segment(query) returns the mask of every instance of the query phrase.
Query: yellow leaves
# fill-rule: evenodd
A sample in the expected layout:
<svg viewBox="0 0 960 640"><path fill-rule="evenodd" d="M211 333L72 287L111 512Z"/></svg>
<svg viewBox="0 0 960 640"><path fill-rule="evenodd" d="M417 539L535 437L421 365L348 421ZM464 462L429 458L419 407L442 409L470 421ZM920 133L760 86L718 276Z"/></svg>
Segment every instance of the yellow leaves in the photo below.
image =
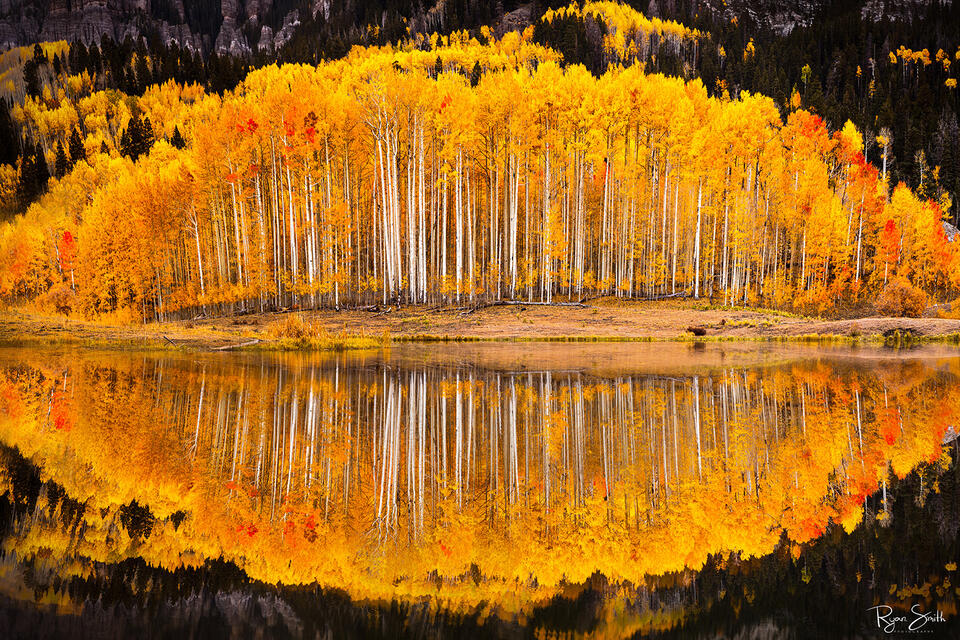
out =
<svg viewBox="0 0 960 640"><path fill-rule="evenodd" d="M0 167L0 203L12 203L15 197L17 185L19 178L19 172L16 166L2 164Z"/></svg>
<svg viewBox="0 0 960 640"><path fill-rule="evenodd" d="M848 148L854 153L859 153L863 151L864 144L862 136L852 121L847 120L840 132L841 139Z"/></svg>
<svg viewBox="0 0 960 640"><path fill-rule="evenodd" d="M954 89L957 87L957 80L954 78L947 78L944 83L947 88Z"/></svg>
<svg viewBox="0 0 960 640"><path fill-rule="evenodd" d="M852 533L860 524L863 520L864 514L864 510L859 507L854 507L847 510L846 514L841 514L841 518L840 523L843 528L848 534Z"/></svg>
<svg viewBox="0 0 960 640"><path fill-rule="evenodd" d="M850 444L850 402L824 402L835 387L852 388L851 374L805 365L753 377L734 370L702 379L701 390L746 385L751 411L725 404L716 414L733 412L729 456L725 454L727 430L705 411L703 433L723 434L724 444L704 442L703 478L697 475L688 395L680 394L679 459L661 468L660 445L673 446L674 437L656 435L662 424L671 427L665 386L652 390L635 380L553 386L550 408L541 411L542 385L520 387L520 425L531 419L530 440L514 441L521 462L529 445L530 478L520 475L517 501L508 499L502 461L490 457L506 450L485 434L504 394L492 376L457 385L447 377L428 380L427 415L434 415L442 391L449 422L454 412L451 394L474 392L477 423L467 437L447 423L444 454L427 444L429 459L447 464L426 463L425 517L416 525L416 462L407 468L408 453L418 449L405 417L398 447L398 505L408 519L386 534L372 520L384 467L368 454L381 450L381 419L363 419L366 403L379 402L382 371L322 373L302 365L325 360L288 359L282 386L256 366L235 371L211 360L117 361L103 355L27 356L41 363L15 369L35 373L20 387L4 384L11 368L0 370L0 403L12 392L26 398L27 420L0 412L0 435L37 461L76 498L95 487L85 519L89 546L69 550L56 527L22 539L22 548L115 561L133 553L163 567L196 566L209 557L224 557L264 582L337 584L355 597L440 597L469 605L512 593L521 608L531 598L552 594L562 581L581 582L597 570L612 580L641 581L644 576L701 567L709 554L760 556L776 548L797 517L809 539L833 517L852 531L859 504L845 515L847 492L877 487L874 472L886 471L882 441L865 425L862 445ZM762 420L772 386L789 395L804 388L806 427L781 431L774 445ZM126 529L110 536L120 506L135 498L161 520L181 509L189 513L176 531L170 521L159 521L135 550ZM42 425L52 384L88 401L70 405L76 424L68 438ZM938 386L911 395L864 372L854 377L867 405L888 396L930 397ZM641 442L619 480L608 479L596 442L615 447ZM545 413L552 429L548 437L566 442L539 470L543 450L535 419ZM596 421L598 407L644 406L622 422ZM915 462L940 449L940 434L927 435L910 455ZM811 581L799 543L786 542L804 580ZM402 405L415 399L413 385L398 390ZM655 474L670 485L670 494L647 483ZM933 369L914 384L940 379L944 371ZM589 414L581 422L573 411L581 399ZM318 398L315 412L304 410L303 398ZM427 439L439 446L438 434L428 422ZM551 481L549 504L543 501L545 475ZM268 421L281 415L286 423L279 431ZM472 458L453 458L465 446ZM802 453L811 440L817 455ZM904 412L919 413L922 401ZM341 483L349 477L349 496Z"/></svg>
<svg viewBox="0 0 960 640"><path fill-rule="evenodd" d="M802 100L798 90L794 86L790 99L790 107L794 110L799 109L801 106Z"/></svg>
<svg viewBox="0 0 960 640"><path fill-rule="evenodd" d="M94 84L94 80L85 69L81 74L68 76L66 83L69 95L76 97L83 93L88 93L92 92Z"/></svg>
<svg viewBox="0 0 960 640"><path fill-rule="evenodd" d="M914 51L902 45L901 45L894 54L893 50L889 53L889 57L891 64L897 63L898 59L906 65L909 62L926 66L932 64L930 53L928 49L923 49L918 51ZM942 61L938 54L937 61Z"/></svg>
<svg viewBox="0 0 960 640"><path fill-rule="evenodd" d="M486 28L477 39L466 32L414 37L396 46L354 48L346 59L322 64L271 66L251 72L235 91L212 97L198 87L165 83L136 98L109 91L88 93L92 78L70 77L63 96L18 104L13 115L52 140L80 123L88 159L102 148L118 150L120 133L134 113L148 116L158 137L169 138L176 127L191 145L181 154L160 142L141 168L91 182L87 193L74 181L74 215L108 227L84 229L79 242L94 239L109 248L81 252L91 277L108 267L117 271L91 280L87 310L114 307L118 287L132 314L150 314L151 304L177 307L297 294L310 295L310 304L338 304L366 293L394 295L394 281L414 288L416 212L430 211L427 242L446 251L430 250L422 286L431 300L459 293L497 295L511 266L511 286L539 290L541 297L560 285L638 295L638 287L664 287L669 275L676 291L689 289L705 265L730 271L738 300L793 303L797 281L817 274L805 300L825 310L854 288L849 275L855 268L858 288L875 266L878 204L885 195L861 157L865 144L851 123L832 136L821 120L803 112L800 90L790 92L791 119L785 125L772 99L741 93L732 98L721 82L713 99L701 82L645 74L642 65L612 66L598 79L579 66L561 67L558 53L535 44L529 31L497 38ZM572 16L604 22L609 59L645 55L653 32L677 46L698 35L680 25L648 18L617 2L591 2L546 12L545 21ZM716 229L721 215L732 231L693 251L695 228ZM799 260L771 262L774 247L797 247ZM384 228L397 227L390 240L390 284L386 286ZM499 219L518 224L513 253ZM773 267L774 291L763 290L756 276ZM39 265L33 281L47 284L48 270ZM743 51L745 62L757 54L752 40ZM454 261L454 224L462 247ZM802 82L810 83L811 67L802 67ZM415 179L410 167L419 163L424 177ZM397 168L394 176L377 174L385 166ZM389 203L396 218L380 216ZM732 268L721 254L732 248ZM858 215L863 234L852 234Z"/></svg>

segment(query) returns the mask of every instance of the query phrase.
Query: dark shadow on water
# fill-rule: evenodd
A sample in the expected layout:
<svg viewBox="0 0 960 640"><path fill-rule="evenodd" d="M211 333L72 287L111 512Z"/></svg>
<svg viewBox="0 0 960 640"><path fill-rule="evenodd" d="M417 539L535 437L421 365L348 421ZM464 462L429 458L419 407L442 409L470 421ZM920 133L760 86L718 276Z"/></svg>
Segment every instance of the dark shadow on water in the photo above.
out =
<svg viewBox="0 0 960 640"><path fill-rule="evenodd" d="M850 535L832 524L820 539L805 546L798 560L791 555L789 542L761 559L712 558L700 572L657 577L628 595L599 575L531 611L523 620L437 609L424 602L355 603L343 590L269 585L253 581L231 562L214 561L197 568L167 570L150 566L140 559L98 565L88 577L61 576L40 558L19 558L10 552L0 552L0 562L7 571L0 597L0 629L4 638L429 638L534 637L543 630L566 636L596 633L607 600L622 596L624 618L651 612L674 612L671 628L641 628L634 637L677 638L749 637L820 638L869 637L913 637L917 634L883 634L869 607L895 603L894 586L929 586L929 595L906 600L927 612L945 611L946 622L926 624L922 638L960 637L954 584L938 593L944 576L957 580L957 572L944 569L960 556L960 477L955 446L949 469L926 464L889 488L889 526L884 526L874 517L883 507L878 494L867 499L867 520ZM0 529L5 537L35 510L41 490L47 492L50 509L60 503L61 522L66 531L76 527L79 509L56 483L41 481L40 471L13 448L1 447L0 462L11 482L0 500ZM149 510L134 503L125 510L123 526L137 533L153 517ZM53 594L79 604L67 611L45 603ZM35 602L6 595L13 582L34 595Z"/></svg>

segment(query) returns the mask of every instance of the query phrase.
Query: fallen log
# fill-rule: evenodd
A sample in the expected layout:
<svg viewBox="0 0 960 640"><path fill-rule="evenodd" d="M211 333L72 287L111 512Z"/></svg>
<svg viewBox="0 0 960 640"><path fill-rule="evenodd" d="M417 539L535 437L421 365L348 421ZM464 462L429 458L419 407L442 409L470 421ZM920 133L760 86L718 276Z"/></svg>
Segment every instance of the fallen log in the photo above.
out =
<svg viewBox="0 0 960 640"><path fill-rule="evenodd" d="M532 302L515 300L500 300L481 304L471 307L466 308L460 315L467 315L479 310L499 306L524 306L570 307L581 308L589 308L583 301L571 302L548 302L536 301Z"/></svg>
<svg viewBox="0 0 960 640"><path fill-rule="evenodd" d="M627 300L646 301L657 301L675 298L686 298L693 297L689 294L684 292L676 292L676 293L660 295L650 296L643 298L627 298Z"/></svg>
<svg viewBox="0 0 960 640"><path fill-rule="evenodd" d="M228 345L217 347L212 348L213 351L222 351L235 349L254 345L259 343L262 341L259 339L255 339L250 341L238 344Z"/></svg>

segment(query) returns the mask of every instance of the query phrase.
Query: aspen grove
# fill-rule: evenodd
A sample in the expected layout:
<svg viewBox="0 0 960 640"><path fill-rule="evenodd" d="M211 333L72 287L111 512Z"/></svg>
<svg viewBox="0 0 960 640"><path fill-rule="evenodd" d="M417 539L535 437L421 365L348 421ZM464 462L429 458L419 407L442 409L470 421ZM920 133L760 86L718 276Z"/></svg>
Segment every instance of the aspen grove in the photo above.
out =
<svg viewBox="0 0 960 640"><path fill-rule="evenodd" d="M580 66L563 66L558 53L532 42L531 31L478 40L461 33L389 47L356 47L345 59L314 65L271 66L250 73L236 90L220 96L171 82L150 88L140 99L93 94L74 110L85 131L86 156L23 215L0 227L0 296L11 302L59 294L84 315L115 314L145 321L200 313L391 304L473 305L495 301L555 302L604 295L633 299L686 296L732 305L747 304L825 312L873 300L893 279L906 280L933 299L948 300L960 284L957 244L949 242L942 223L948 202L923 201L864 161L864 139L851 123L832 133L817 115L760 95L712 96L700 81L646 74L634 41L620 39L607 71L597 78ZM158 142L135 162L116 151L124 123L144 115ZM692 36L664 31L657 36L693 51ZM165 141L177 128L187 143L182 150Z"/></svg>

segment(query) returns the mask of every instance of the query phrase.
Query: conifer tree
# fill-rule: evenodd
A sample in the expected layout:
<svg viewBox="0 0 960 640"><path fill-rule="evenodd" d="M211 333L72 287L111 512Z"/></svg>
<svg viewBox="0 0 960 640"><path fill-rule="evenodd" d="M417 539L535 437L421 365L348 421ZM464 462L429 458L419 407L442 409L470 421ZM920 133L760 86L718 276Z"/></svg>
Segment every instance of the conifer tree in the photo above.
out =
<svg viewBox="0 0 960 640"><path fill-rule="evenodd" d="M79 130L75 127L71 133L69 144L70 163L69 165L71 169L77 162L86 159L86 154Z"/></svg>
<svg viewBox="0 0 960 640"><path fill-rule="evenodd" d="M470 83L471 87L476 87L479 83L482 74L482 70L480 66L479 61L475 62L470 75Z"/></svg>
<svg viewBox="0 0 960 640"><path fill-rule="evenodd" d="M36 144L34 155L34 163L36 167L36 194L39 195L45 193L50 176L49 169L40 142Z"/></svg>
<svg viewBox="0 0 960 640"><path fill-rule="evenodd" d="M64 177L69 169L70 165L63 147L62 142L58 141L57 146L55 165L55 176L59 179Z"/></svg>
<svg viewBox="0 0 960 640"><path fill-rule="evenodd" d="M174 147L181 150L186 147L186 143L180 132L178 127L175 126L173 134L170 140L170 144Z"/></svg>

